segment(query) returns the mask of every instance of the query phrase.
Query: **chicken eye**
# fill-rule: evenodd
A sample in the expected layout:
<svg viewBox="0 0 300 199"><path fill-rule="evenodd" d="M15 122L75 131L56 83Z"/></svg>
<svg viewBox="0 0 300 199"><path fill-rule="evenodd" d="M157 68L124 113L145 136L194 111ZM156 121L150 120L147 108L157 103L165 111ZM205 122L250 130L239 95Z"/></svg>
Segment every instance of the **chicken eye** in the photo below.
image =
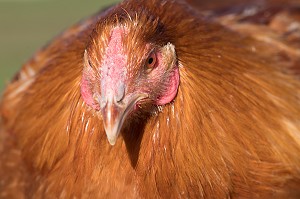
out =
<svg viewBox="0 0 300 199"><path fill-rule="evenodd" d="M150 70L151 70L155 67L156 61L156 56L154 52L152 52L146 61L146 68Z"/></svg>

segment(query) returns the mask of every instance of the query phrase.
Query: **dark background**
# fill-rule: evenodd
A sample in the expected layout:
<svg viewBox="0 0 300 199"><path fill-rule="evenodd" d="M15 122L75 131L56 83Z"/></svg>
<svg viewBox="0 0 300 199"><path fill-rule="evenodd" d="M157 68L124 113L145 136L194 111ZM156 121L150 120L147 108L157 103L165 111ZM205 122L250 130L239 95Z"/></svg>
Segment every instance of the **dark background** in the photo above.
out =
<svg viewBox="0 0 300 199"><path fill-rule="evenodd" d="M0 96L6 84L8 84L13 75L22 65L27 60L40 48L50 41L53 37L81 19L89 16L102 8L114 4L120 0L36 0L0 0Z"/></svg>

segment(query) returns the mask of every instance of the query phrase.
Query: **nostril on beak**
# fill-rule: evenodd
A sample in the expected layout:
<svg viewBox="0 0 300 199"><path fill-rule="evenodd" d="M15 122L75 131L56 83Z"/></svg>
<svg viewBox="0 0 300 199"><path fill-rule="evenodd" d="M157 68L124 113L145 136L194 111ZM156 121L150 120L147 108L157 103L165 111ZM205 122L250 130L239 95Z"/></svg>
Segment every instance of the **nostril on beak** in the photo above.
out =
<svg viewBox="0 0 300 199"><path fill-rule="evenodd" d="M121 83L120 83L117 88L117 92L115 98L116 102L118 102L118 103L122 101L125 95L125 84Z"/></svg>

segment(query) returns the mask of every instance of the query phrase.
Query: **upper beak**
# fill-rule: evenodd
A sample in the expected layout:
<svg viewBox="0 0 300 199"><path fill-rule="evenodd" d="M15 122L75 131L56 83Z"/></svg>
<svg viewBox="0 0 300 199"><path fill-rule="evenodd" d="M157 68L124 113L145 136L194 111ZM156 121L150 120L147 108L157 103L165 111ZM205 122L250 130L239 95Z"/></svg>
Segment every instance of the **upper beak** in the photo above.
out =
<svg viewBox="0 0 300 199"><path fill-rule="evenodd" d="M119 106L114 103L110 102L108 102L102 110L102 114L103 118L104 126L107 136L108 140L111 145L115 145L116 140L120 131L121 126L122 127L125 109L125 107L123 106Z"/></svg>
<svg viewBox="0 0 300 199"><path fill-rule="evenodd" d="M111 145L115 145L117 139L124 122L129 113L133 110L135 105L137 102L146 97L143 95L137 95L139 96L132 97L128 102L128 103L123 102L122 104L114 101L115 100L109 100L101 110L102 115L104 124L105 131L109 142Z"/></svg>

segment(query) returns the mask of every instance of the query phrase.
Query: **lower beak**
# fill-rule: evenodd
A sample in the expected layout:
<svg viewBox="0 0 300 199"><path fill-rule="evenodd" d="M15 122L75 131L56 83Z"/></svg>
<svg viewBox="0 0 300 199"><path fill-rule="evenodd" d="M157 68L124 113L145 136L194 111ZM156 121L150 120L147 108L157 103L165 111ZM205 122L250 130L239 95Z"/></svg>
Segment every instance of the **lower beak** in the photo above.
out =
<svg viewBox="0 0 300 199"><path fill-rule="evenodd" d="M146 97L143 95L134 98L128 103L119 104L115 102L109 101L106 104L101 110L102 115L104 124L105 131L109 142L111 145L115 145L117 139L122 127L124 122L128 115L133 110L135 105L137 102Z"/></svg>

